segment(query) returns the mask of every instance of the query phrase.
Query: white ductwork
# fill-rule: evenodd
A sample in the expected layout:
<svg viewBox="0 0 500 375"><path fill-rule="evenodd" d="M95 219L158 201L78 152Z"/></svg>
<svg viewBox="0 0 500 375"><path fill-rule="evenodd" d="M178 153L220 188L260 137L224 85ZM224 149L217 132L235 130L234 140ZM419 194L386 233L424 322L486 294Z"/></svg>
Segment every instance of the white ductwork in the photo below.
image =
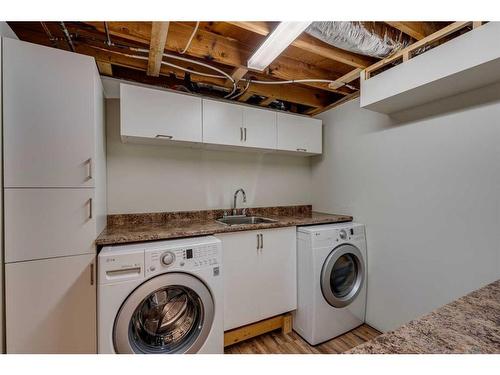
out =
<svg viewBox="0 0 500 375"><path fill-rule="evenodd" d="M313 22L305 32L333 46L355 53L381 58L386 57L403 48L409 44L409 39L401 33L387 27L382 26L374 22L355 22L333 21L324 21L320 22Z"/></svg>

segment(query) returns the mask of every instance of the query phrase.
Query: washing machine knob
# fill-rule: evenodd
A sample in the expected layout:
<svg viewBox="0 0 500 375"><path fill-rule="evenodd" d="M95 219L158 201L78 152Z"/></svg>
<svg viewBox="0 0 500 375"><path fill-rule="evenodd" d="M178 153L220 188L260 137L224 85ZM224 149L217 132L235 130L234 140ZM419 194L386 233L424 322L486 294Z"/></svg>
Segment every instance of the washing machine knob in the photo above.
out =
<svg viewBox="0 0 500 375"><path fill-rule="evenodd" d="M167 252L162 255L161 260L162 264L163 264L166 266L170 265L173 263L175 259L175 255L171 252Z"/></svg>
<svg viewBox="0 0 500 375"><path fill-rule="evenodd" d="M339 235L342 240L346 240L347 238L347 233L343 228L341 231L340 229Z"/></svg>

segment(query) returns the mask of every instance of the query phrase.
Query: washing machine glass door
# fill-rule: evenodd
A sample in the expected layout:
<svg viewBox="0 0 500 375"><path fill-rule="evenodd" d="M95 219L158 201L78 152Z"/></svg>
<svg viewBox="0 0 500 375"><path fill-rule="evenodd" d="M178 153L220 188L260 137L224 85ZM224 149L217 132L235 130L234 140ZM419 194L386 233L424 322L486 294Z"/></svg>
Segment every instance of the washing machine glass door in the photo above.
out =
<svg viewBox="0 0 500 375"><path fill-rule="evenodd" d="M323 265L321 275L321 289L324 297L327 302L334 307L344 307L352 303L359 293L363 285L365 274L364 264L361 251L355 246L348 244L344 244L333 249L326 259Z"/></svg>
<svg viewBox="0 0 500 375"><path fill-rule="evenodd" d="M214 318L214 303L211 293L204 283L194 276L183 273L168 273L150 279L134 290L124 302L116 318L113 333L114 346L117 353L144 353L167 354L196 353L205 342L209 334Z"/></svg>

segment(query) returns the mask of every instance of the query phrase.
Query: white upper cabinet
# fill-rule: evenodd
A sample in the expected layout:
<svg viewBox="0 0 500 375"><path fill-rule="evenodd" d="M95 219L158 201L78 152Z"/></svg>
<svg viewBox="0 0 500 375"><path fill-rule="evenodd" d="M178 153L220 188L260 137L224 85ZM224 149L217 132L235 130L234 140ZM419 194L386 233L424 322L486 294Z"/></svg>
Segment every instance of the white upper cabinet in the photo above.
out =
<svg viewBox="0 0 500 375"><path fill-rule="evenodd" d="M272 111L224 102L203 99L203 142L209 144L217 145L238 146L250 148L267 149L274 150L276 147L276 113Z"/></svg>
<svg viewBox="0 0 500 375"><path fill-rule="evenodd" d="M243 114L242 107L234 104L204 99L203 102L203 142L211 144L244 146L243 121Z"/></svg>
<svg viewBox="0 0 500 375"><path fill-rule="evenodd" d="M248 107L244 106L243 109L243 121L245 145L247 147L254 147L266 149L276 149L276 112L257 108Z"/></svg>
<svg viewBox="0 0 500 375"><path fill-rule="evenodd" d="M120 98L121 134L123 142L134 138L154 140L172 143L177 142L187 142L198 143L202 142L202 102L201 98L188 95L173 93L166 91L125 84L121 83L120 88Z"/></svg>
<svg viewBox="0 0 500 375"><path fill-rule="evenodd" d="M86 56L7 38L3 38L3 88L4 170L4 187L94 187L93 169L94 165L94 105L93 90L94 80L90 78L96 71L94 60Z"/></svg>
<svg viewBox="0 0 500 375"><path fill-rule="evenodd" d="M310 154L322 154L322 121L304 116L300 116L282 113L277 113L277 150L299 152Z"/></svg>
<svg viewBox="0 0 500 375"><path fill-rule="evenodd" d="M191 147L195 144L204 144L208 148L240 149L274 151L307 155L322 154L322 134L321 121L304 116L281 113L272 110L218 100L208 99L135 85L120 83L121 136L124 142L186 145Z"/></svg>

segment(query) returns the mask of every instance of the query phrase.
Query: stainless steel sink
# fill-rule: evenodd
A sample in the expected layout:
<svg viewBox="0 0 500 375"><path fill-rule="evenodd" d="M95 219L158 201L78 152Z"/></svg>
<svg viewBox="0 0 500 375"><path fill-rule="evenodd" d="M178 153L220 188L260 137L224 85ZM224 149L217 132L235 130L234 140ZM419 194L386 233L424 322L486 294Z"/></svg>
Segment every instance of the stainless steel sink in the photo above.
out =
<svg viewBox="0 0 500 375"><path fill-rule="evenodd" d="M226 216L215 220L218 222L227 225L235 225L252 224L269 223L273 223L278 221L276 220L262 217L252 216Z"/></svg>

